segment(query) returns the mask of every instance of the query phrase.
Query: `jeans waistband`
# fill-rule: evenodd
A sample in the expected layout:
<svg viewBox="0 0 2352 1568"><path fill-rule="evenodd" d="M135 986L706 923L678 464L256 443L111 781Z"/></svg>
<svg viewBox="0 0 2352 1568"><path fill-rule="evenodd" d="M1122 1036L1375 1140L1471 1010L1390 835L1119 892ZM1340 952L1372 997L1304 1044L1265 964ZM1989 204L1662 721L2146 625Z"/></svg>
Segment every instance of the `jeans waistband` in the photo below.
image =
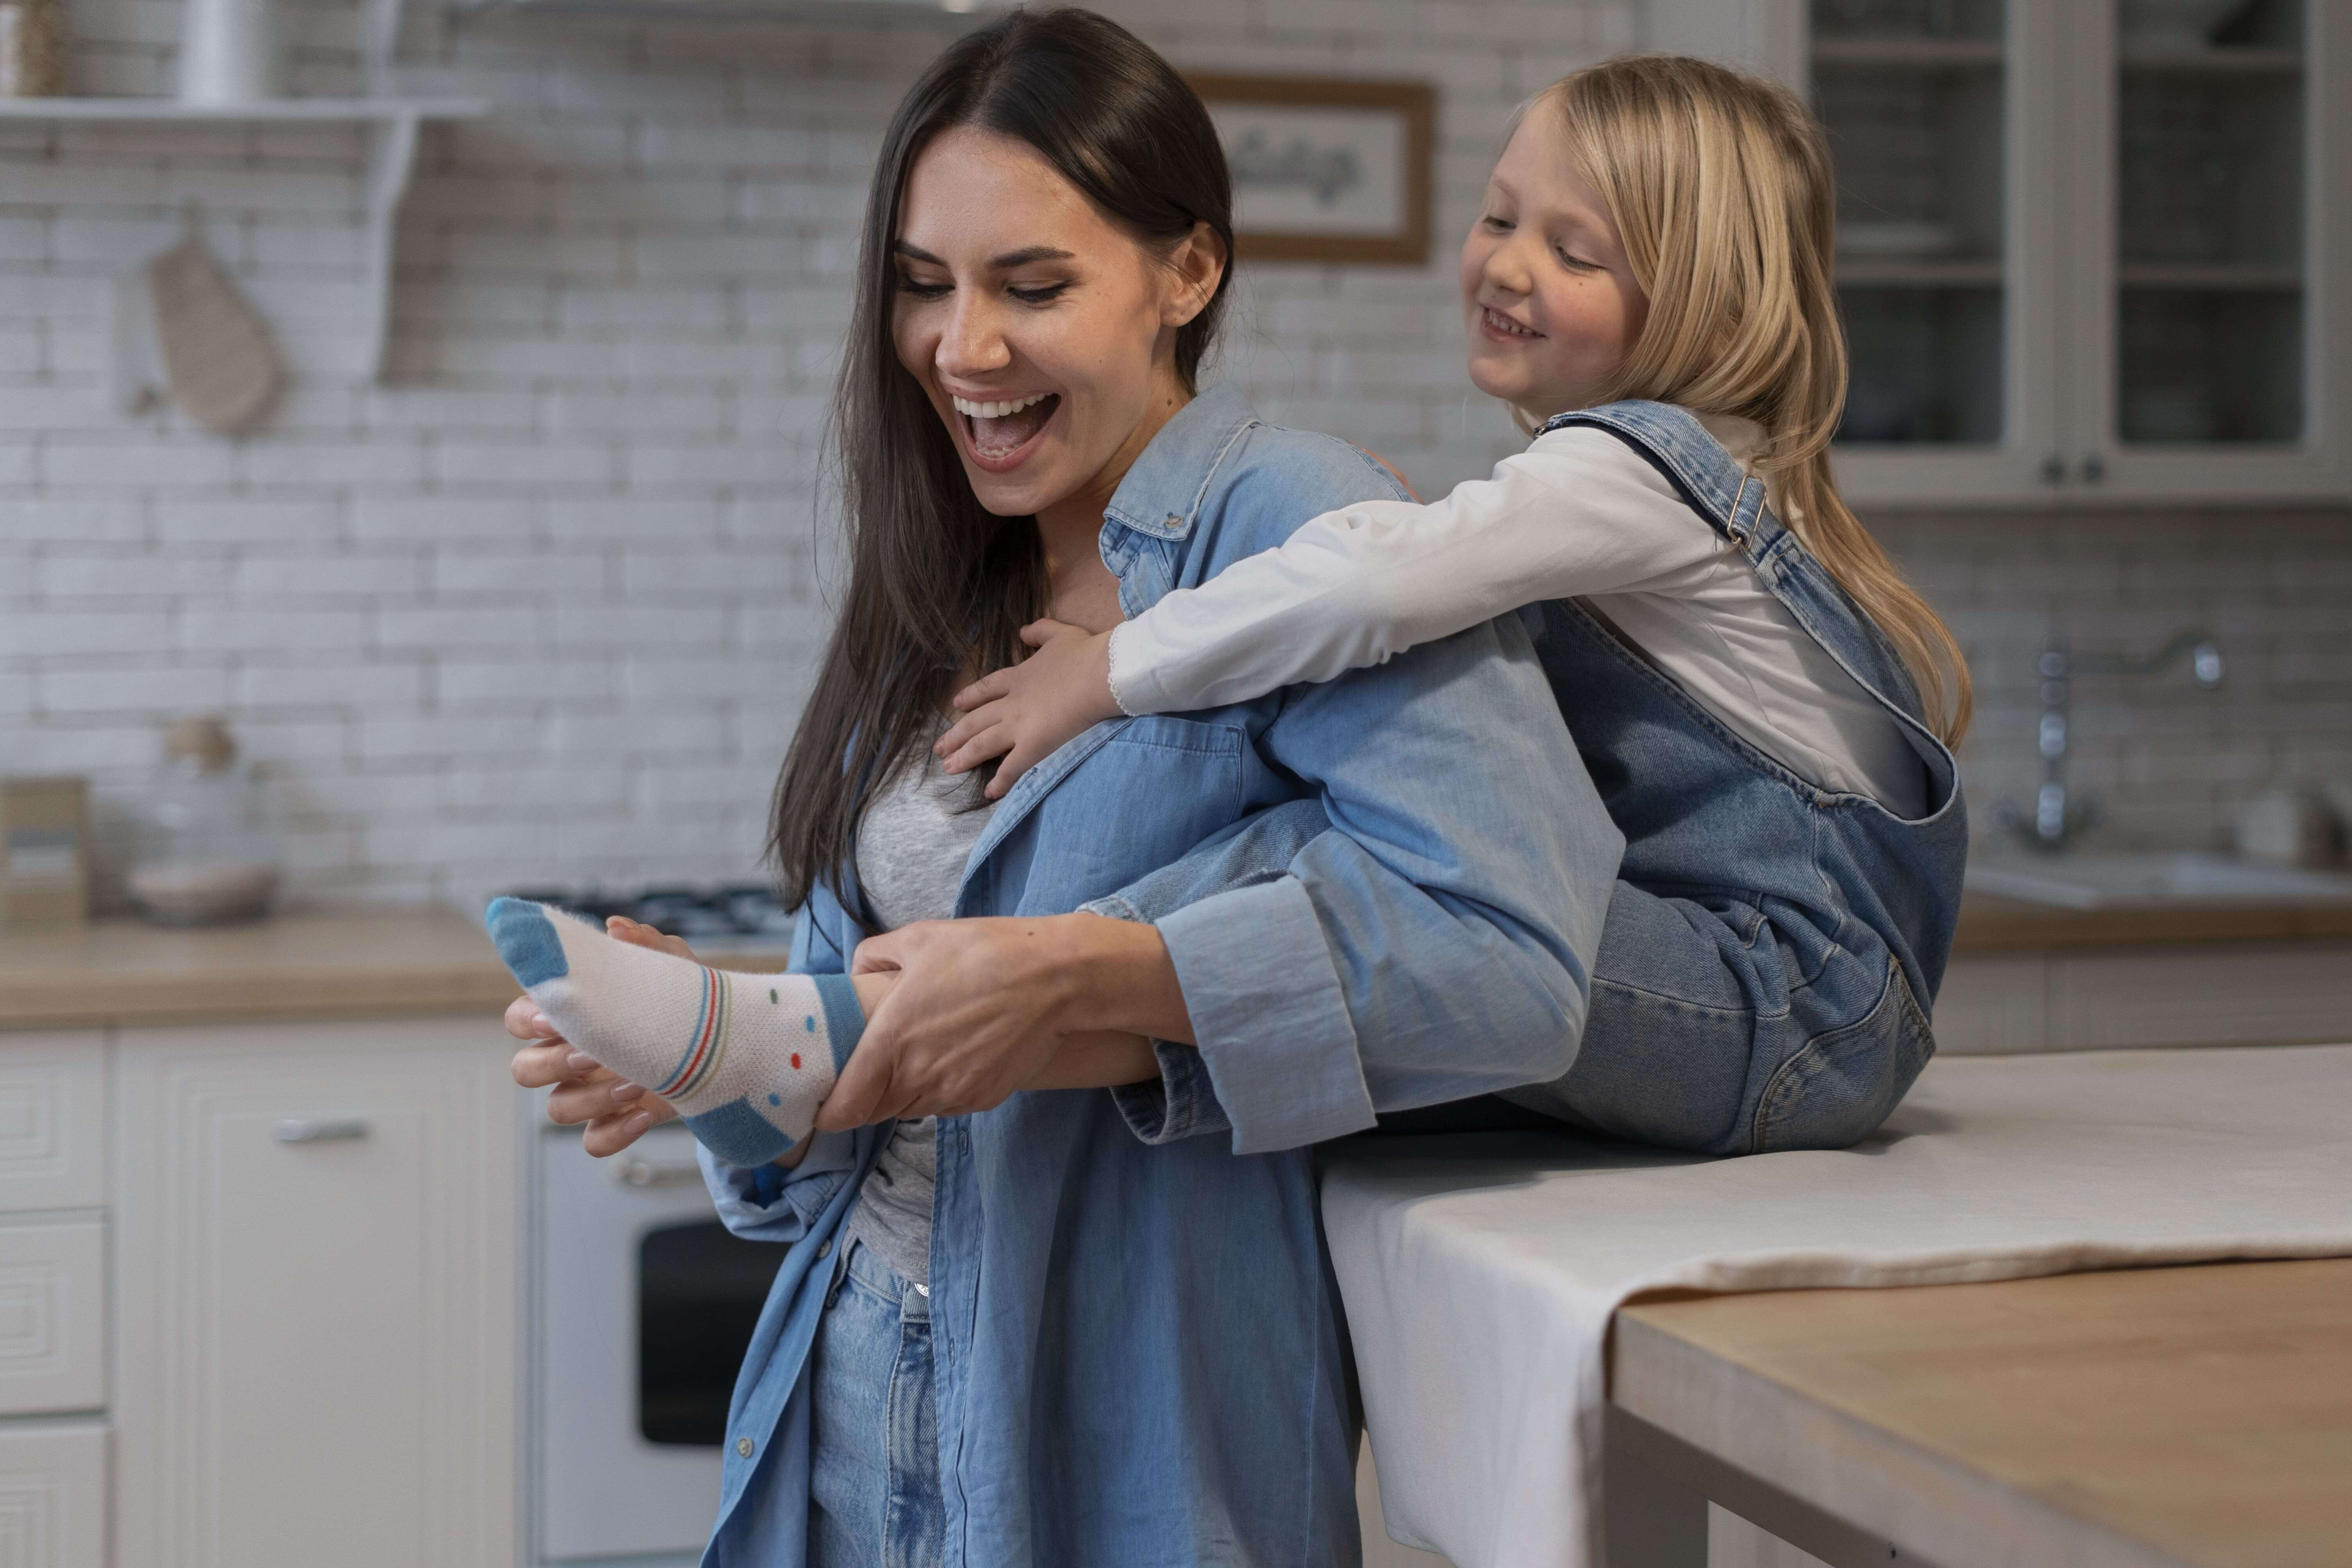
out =
<svg viewBox="0 0 2352 1568"><path fill-rule="evenodd" d="M879 1295L898 1304L903 1321L928 1321L930 1312L929 1287L914 1284L888 1267L876 1251L861 1239L853 1238L847 1243L841 1267L844 1274Z"/></svg>

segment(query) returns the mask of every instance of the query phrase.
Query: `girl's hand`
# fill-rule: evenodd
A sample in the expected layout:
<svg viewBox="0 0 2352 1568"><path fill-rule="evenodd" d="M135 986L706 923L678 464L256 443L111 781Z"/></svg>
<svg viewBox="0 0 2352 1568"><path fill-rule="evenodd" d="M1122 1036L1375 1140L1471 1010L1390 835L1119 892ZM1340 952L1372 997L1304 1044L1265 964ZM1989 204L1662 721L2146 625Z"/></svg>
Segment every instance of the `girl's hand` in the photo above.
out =
<svg viewBox="0 0 2352 1568"><path fill-rule="evenodd" d="M1022 641L1035 651L1021 663L987 675L954 696L953 705L962 715L933 747L950 773L961 773L993 757L1003 759L985 791L988 799L1001 799L1024 772L1097 721L1122 716L1109 687L1108 634L1090 634L1075 626L1044 618L1021 629Z"/></svg>
<svg viewBox="0 0 2352 1568"><path fill-rule="evenodd" d="M559 1125L584 1124L582 1145L593 1156L603 1158L627 1149L652 1127L678 1114L669 1104L571 1047L527 994L518 997L505 1012L505 1026L509 1034L528 1043L514 1055L511 1070L516 1082L526 1088L554 1087L548 1103L549 1119ZM683 941L622 916L608 918L606 933L620 941L690 958L693 954Z"/></svg>

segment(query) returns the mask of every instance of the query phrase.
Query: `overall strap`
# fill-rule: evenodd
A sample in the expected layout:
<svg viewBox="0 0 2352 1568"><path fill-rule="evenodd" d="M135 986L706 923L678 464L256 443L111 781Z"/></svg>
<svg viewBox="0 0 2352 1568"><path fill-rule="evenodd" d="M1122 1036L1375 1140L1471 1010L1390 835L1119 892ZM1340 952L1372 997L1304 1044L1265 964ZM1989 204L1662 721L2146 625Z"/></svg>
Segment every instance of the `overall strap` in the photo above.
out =
<svg viewBox="0 0 2352 1568"><path fill-rule="evenodd" d="M1579 425L1603 428L1625 441L1661 471L1697 512L1755 563L1786 532L1768 512L1765 484L1747 473L1690 411L1677 405L1648 400L1626 400L1556 416L1543 426L1541 435Z"/></svg>
<svg viewBox="0 0 2352 1568"><path fill-rule="evenodd" d="M1927 730L1917 689L1892 645L1804 545L1769 509L1766 483L1748 473L1687 408L1652 400L1626 400L1559 415L1546 422L1540 434L1580 425L1603 429L1623 440L1665 477L1687 503L1751 563L1762 584L1807 633L1899 721L1942 785L1955 775L1956 763L1942 742Z"/></svg>

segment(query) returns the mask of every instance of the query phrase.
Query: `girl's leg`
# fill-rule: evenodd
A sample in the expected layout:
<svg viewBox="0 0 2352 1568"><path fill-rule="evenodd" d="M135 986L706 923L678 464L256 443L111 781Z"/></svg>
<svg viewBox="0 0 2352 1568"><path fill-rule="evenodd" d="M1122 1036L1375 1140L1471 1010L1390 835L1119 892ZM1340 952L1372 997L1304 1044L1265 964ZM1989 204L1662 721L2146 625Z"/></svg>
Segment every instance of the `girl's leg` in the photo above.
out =
<svg viewBox="0 0 2352 1568"><path fill-rule="evenodd" d="M1671 899L1621 880L1614 888L1595 964L1590 1010L1577 1061L1561 1080L1504 1092L1509 1103L1582 1130L1670 1147L1727 1154L1796 1147L1844 1147L1870 1132L1893 1109L1934 1049L1926 1017L1883 943L1867 929L1810 910L1771 900ZM1266 809L1205 841L1178 861L1087 907L1120 918L1152 921L1218 890L1278 878L1329 822L1319 801L1300 800ZM1494 1125L1491 1102L1471 1101L1450 1116L1402 1112L1412 1131Z"/></svg>
<svg viewBox="0 0 2352 1568"><path fill-rule="evenodd" d="M1927 1022L1890 954L1866 932L1843 931L1851 945L1840 945L1797 912L1736 901L1716 907L1657 895L1621 881L1614 889L1598 955L1583 1044L1569 1074L1553 1083L1508 1091L1502 1098L1590 1131L1654 1144L1727 1155L1799 1147L1842 1147L1867 1135L1892 1110L1934 1050Z"/></svg>
<svg viewBox="0 0 2352 1568"><path fill-rule="evenodd" d="M869 1248L851 1240L837 1269L812 1353L813 1456L808 1563L811 1568L934 1568L942 1561L944 1510L939 1468L928 1297L883 1264Z"/></svg>

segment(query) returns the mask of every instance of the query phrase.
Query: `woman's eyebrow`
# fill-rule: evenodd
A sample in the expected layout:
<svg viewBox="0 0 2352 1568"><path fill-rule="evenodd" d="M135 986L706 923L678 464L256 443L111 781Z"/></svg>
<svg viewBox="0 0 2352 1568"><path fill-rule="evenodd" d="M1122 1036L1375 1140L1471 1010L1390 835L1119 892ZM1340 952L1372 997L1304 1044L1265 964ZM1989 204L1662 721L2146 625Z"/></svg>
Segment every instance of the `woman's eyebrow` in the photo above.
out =
<svg viewBox="0 0 2352 1568"><path fill-rule="evenodd" d="M986 266L992 270L1005 270L1037 262L1075 258L1075 253L1051 246L1034 246L1000 254L990 258ZM940 258L901 239L893 241L893 253L912 260L941 267L949 265Z"/></svg>

